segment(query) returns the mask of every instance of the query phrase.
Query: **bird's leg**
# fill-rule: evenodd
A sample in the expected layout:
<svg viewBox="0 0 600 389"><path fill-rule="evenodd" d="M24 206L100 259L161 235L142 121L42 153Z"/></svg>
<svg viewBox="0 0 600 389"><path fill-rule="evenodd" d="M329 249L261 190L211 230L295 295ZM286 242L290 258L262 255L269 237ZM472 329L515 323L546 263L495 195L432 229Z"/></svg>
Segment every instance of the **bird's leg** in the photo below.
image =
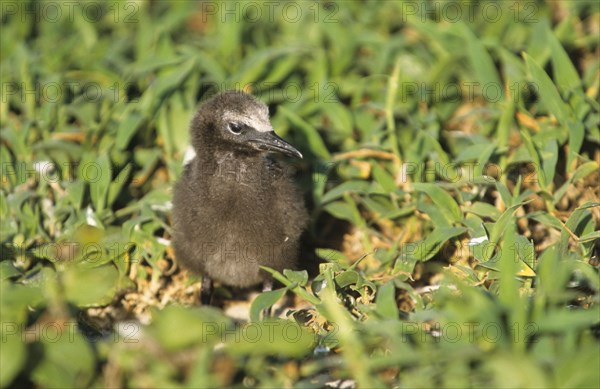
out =
<svg viewBox="0 0 600 389"><path fill-rule="evenodd" d="M262 292L265 292L272 291L273 287L273 281L272 279L268 279L263 281L263 287Z"/></svg>
<svg viewBox="0 0 600 389"><path fill-rule="evenodd" d="M267 292L272 291L273 287L273 280L271 279L267 279L263 281L263 285L262 292ZM265 309L264 314L264 318L272 316L272 307L269 307Z"/></svg>
<svg viewBox="0 0 600 389"><path fill-rule="evenodd" d="M213 287L212 283L212 279L206 276L203 276L202 280L200 298L202 304L205 305L210 305L210 301L212 296Z"/></svg>

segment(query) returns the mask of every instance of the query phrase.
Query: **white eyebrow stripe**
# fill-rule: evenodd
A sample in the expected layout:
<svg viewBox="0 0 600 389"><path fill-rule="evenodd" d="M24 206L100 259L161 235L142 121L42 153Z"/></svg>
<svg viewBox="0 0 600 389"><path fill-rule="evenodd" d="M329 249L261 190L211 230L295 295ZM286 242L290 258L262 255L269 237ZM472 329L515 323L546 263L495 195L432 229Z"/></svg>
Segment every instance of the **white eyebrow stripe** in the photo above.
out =
<svg viewBox="0 0 600 389"><path fill-rule="evenodd" d="M268 119L264 120L243 115L241 115L231 112L225 112L223 115L223 120L227 122L236 122L241 123L253 128L259 132L269 132L274 131Z"/></svg>

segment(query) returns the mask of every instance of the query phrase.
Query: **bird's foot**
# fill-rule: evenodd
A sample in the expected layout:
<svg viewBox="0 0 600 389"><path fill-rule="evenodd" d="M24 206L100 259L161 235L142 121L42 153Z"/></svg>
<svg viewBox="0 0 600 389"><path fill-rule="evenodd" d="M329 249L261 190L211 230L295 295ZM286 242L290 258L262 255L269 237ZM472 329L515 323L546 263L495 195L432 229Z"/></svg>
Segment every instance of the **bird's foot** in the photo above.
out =
<svg viewBox="0 0 600 389"><path fill-rule="evenodd" d="M262 292L267 292L272 291L273 287L273 281L272 279L268 279L264 281L263 280L263 285ZM272 307L270 306L264 310L264 314L263 318L271 317L272 315Z"/></svg>
<svg viewBox="0 0 600 389"><path fill-rule="evenodd" d="M263 281L263 287L262 292L265 292L272 291L273 287L273 281L272 279L268 279Z"/></svg>
<svg viewBox="0 0 600 389"><path fill-rule="evenodd" d="M201 287L200 298L202 305L210 305L213 290L212 279L206 276L203 276Z"/></svg>

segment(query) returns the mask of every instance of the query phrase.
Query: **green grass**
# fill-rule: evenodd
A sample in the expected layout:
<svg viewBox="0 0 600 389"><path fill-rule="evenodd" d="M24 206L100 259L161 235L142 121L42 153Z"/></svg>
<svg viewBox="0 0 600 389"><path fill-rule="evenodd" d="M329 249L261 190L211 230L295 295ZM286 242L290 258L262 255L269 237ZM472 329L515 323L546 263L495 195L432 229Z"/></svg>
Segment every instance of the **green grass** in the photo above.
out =
<svg viewBox="0 0 600 389"><path fill-rule="evenodd" d="M2 1L0 136L0 242L1 300L0 386L77 387L213 387L217 386L320 387L337 380L349 380L360 387L600 387L599 240L600 221L599 38L600 8L595 1L435 2L292 2L261 5L155 1L58 3ZM250 306L250 323L236 321L217 308L197 304L198 279L178 269L169 244L171 187L179 175L188 141L188 124L199 102L218 91L242 87L270 105L274 128L306 155L295 168L311 209L310 235L317 247L305 259L317 255L324 259L315 278L300 270L274 274L281 288L258 296ZM263 319L261 312L287 294L294 299L286 318Z"/></svg>

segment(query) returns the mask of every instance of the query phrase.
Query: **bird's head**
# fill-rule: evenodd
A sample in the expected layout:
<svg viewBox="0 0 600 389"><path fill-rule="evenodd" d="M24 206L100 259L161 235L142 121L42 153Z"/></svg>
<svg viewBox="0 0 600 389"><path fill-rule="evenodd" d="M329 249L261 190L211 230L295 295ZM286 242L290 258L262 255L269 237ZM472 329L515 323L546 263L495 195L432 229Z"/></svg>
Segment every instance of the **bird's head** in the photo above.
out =
<svg viewBox="0 0 600 389"><path fill-rule="evenodd" d="M232 151L243 154L257 154L263 152L277 152L296 157L302 158L302 154L295 148L275 134L269 119L268 107L264 104L247 93L235 91L226 91L212 98L201 105L192 122L190 132L192 144L198 154L207 152L224 151Z"/></svg>

